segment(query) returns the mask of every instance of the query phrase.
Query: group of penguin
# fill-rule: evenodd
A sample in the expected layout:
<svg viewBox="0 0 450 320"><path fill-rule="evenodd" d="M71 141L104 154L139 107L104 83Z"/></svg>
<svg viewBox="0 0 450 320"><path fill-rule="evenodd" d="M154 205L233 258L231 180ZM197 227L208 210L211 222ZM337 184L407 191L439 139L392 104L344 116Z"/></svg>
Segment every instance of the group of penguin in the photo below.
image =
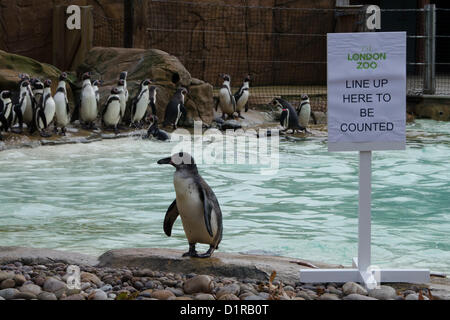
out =
<svg viewBox="0 0 450 320"><path fill-rule="evenodd" d="M219 104L222 112L222 119L233 117L236 112L239 118L244 119L244 118L241 114L242 111L248 112L248 103L251 75L246 76L240 88L233 94L231 90L231 77L227 74L222 74L220 75L223 79L223 84L219 91L219 96L215 104L215 109L217 112ZM306 94L302 94L300 103L296 109L287 101L281 98L274 98L272 101L272 105L281 109L280 122L285 131L290 130L294 133L297 131L302 131L307 132L307 128L311 113L311 108L309 98Z"/></svg>
<svg viewBox="0 0 450 320"><path fill-rule="evenodd" d="M23 124L27 125L31 134L38 130L42 137L48 137L52 135L47 130L52 123L56 134L60 127L60 134L65 135L68 123L79 119L84 128L96 129L94 123L98 117L100 98L98 86L102 83L99 79L91 82L91 76L88 71L82 75L82 86L80 98L72 115L70 111L66 88L67 72L60 75L56 93L52 97L51 88L52 81L48 79L43 82L36 78L32 78L27 74L20 74L19 91L15 98L9 90L0 91L0 139L2 139L1 132L10 130L19 133L23 133ZM158 119L156 115L156 86L150 86L152 80L146 79L141 81L137 95L131 101L131 109L129 122L130 126L141 128L144 120L148 114L148 106L151 106L151 115L147 118L151 120L151 124L144 138L148 138L151 135L160 140L166 140L170 137L166 132L158 128ZM102 123L105 128L113 128L117 134L119 125L123 123L129 97L127 86L127 71L120 73L117 86L113 87L107 99L101 114ZM165 109L164 126L171 125L176 129L178 121L186 112L184 101L187 90L181 87L177 90ZM13 128L18 124L18 128Z"/></svg>

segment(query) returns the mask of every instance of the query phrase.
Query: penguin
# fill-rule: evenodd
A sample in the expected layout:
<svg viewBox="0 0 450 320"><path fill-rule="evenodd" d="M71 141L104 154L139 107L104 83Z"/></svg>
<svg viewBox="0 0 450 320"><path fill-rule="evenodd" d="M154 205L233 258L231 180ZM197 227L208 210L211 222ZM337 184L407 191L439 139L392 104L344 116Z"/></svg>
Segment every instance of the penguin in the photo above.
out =
<svg viewBox="0 0 450 320"><path fill-rule="evenodd" d="M10 125L10 121L13 110L12 109L11 93L9 90L5 90L1 92L0 93L0 140L4 140L1 134L1 131L7 131Z"/></svg>
<svg viewBox="0 0 450 320"><path fill-rule="evenodd" d="M70 122L70 112L68 100L67 96L66 85L67 73L63 72L60 76L58 85L54 99L56 110L55 133L58 133L58 127L61 127L61 135L65 136L66 132L66 127Z"/></svg>
<svg viewBox="0 0 450 320"><path fill-rule="evenodd" d="M92 86L95 94L95 98L97 103L98 106L100 102L99 86L103 83L101 80L95 80L92 82Z"/></svg>
<svg viewBox="0 0 450 320"><path fill-rule="evenodd" d="M283 99L279 98L274 98L273 102L272 100L273 105L274 105L282 109L282 110L280 118L280 124L284 127L285 131L291 129L293 134L294 132L300 130L304 132L305 128L299 125L298 117L295 111L295 110L290 103Z"/></svg>
<svg viewBox="0 0 450 320"><path fill-rule="evenodd" d="M30 84L30 77L26 74L19 75L21 80L19 84L20 88L19 95L19 100L18 104L14 108L14 115L13 124L19 123L19 132L21 133L23 130L23 123L27 124L28 128L32 130L35 105L35 101Z"/></svg>
<svg viewBox="0 0 450 320"><path fill-rule="evenodd" d="M35 109L34 114L34 119L35 125L30 133L33 133L35 129L39 130L41 137L48 137L52 135L45 132L47 128L53 121L56 109L55 103L53 98L51 94L51 85L52 81L48 79L44 81L44 85L43 98L42 103L38 105Z"/></svg>
<svg viewBox="0 0 450 320"><path fill-rule="evenodd" d="M150 136L151 135L157 139L163 141L170 139L168 133L163 130L160 130L158 127L158 119L156 115L152 115L151 117L153 121L152 122L148 129L146 134L142 137L147 140Z"/></svg>
<svg viewBox="0 0 450 320"><path fill-rule="evenodd" d="M194 160L191 155L185 152L180 152L166 158L158 160L157 164L170 164L176 168L173 181L176 194L176 198L169 207L165 215L163 227L164 231L167 236L171 235L172 227L178 215L180 215L185 233L189 244L189 251L183 254L185 256L204 258L210 257L217 248L222 239L223 226L222 223L222 214L219 203L214 193L210 187L200 175ZM198 254L195 248L197 243L209 244L209 248L207 252L202 254Z"/></svg>
<svg viewBox="0 0 450 320"><path fill-rule="evenodd" d="M302 94L300 104L297 108L297 114L299 118L299 124L303 127L307 128L310 119L311 111L310 103L309 98L306 94Z"/></svg>
<svg viewBox="0 0 450 320"><path fill-rule="evenodd" d="M44 85L41 81L41 80L37 78L34 78L30 80L30 83L35 102L36 105L40 105L42 102L44 91Z"/></svg>
<svg viewBox="0 0 450 320"><path fill-rule="evenodd" d="M236 110L238 113L238 117L242 119L244 119L245 118L241 116L241 113L244 108L245 112L249 111L248 110L248 106L249 90L250 75L247 75L244 80L242 85L238 91L234 94L234 98L236 102Z"/></svg>
<svg viewBox="0 0 450 320"><path fill-rule="evenodd" d="M179 120L183 114L186 114L186 110L184 106L185 96L187 94L187 90L183 87L179 87L172 98L169 102L166 108L165 112L165 116L163 126L168 126L166 125L172 124L174 129L177 129L177 125Z"/></svg>
<svg viewBox="0 0 450 320"><path fill-rule="evenodd" d="M96 102L95 92L90 80L90 75L87 71L87 73L83 74L82 78L83 82L81 94L80 113L80 117L83 122L86 126L88 123L90 128L94 128L94 121L96 120L98 113L97 100Z"/></svg>
<svg viewBox="0 0 450 320"><path fill-rule="evenodd" d="M127 78L127 73L128 72L124 71L120 73L118 84L118 89L121 91L119 95L120 100L121 114L121 122L123 119L126 111L126 107L128 99L128 94L126 78Z"/></svg>
<svg viewBox="0 0 450 320"><path fill-rule="evenodd" d="M216 107L215 105L216 112L219 103L222 111L222 118L225 119L225 115L232 116L236 110L236 101L234 95L232 95L231 90L231 83L230 85L231 77L227 74L222 74L223 82L222 86L219 92L219 98L216 102Z"/></svg>
<svg viewBox="0 0 450 320"><path fill-rule="evenodd" d="M152 80L146 79L140 83L140 88L138 93L132 102L131 117L130 126L139 127L141 126L141 121L144 117L146 113L150 100L149 84L150 84Z"/></svg>
<svg viewBox="0 0 450 320"><path fill-rule="evenodd" d="M107 100L103 109L102 116L102 121L104 125L110 127L114 127L114 131L117 135L119 132L117 128L120 120L120 99L119 97L120 91L117 87L113 87L110 95Z"/></svg>

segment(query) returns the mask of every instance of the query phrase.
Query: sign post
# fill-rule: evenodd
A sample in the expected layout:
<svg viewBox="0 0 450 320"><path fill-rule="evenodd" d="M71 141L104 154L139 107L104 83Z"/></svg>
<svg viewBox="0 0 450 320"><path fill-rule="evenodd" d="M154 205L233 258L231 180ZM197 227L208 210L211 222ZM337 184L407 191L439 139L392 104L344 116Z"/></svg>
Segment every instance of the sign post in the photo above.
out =
<svg viewBox="0 0 450 320"><path fill-rule="evenodd" d="M410 269L379 269L371 266L371 170L372 150L404 150L406 142L406 32L371 32L367 33L333 33L327 35L328 61L327 67L328 79L327 83L328 105L328 151L359 151L359 211L358 238L358 257L353 259L353 269L300 269L300 281L305 283L318 282L359 282L369 289L375 288L382 282L398 282L421 283L429 282L429 270L421 269L416 270Z"/></svg>

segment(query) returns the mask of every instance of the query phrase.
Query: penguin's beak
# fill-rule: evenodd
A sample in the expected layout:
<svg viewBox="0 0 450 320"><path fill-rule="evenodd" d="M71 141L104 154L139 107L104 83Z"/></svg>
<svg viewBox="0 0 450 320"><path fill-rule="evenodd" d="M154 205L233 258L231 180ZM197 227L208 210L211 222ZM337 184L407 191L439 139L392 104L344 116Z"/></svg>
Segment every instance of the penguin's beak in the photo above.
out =
<svg viewBox="0 0 450 320"><path fill-rule="evenodd" d="M158 164L170 164L174 166L176 165L172 162L172 157L166 157L168 158L164 158L157 161Z"/></svg>

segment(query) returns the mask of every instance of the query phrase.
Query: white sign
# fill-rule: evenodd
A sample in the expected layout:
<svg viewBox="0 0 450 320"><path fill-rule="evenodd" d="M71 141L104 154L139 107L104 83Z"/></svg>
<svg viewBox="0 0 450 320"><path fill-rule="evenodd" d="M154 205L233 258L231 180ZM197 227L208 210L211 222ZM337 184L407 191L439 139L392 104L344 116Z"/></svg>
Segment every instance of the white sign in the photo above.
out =
<svg viewBox="0 0 450 320"><path fill-rule="evenodd" d="M327 35L328 61L328 151L360 151L405 149L406 97L406 32L370 32L366 33L333 33Z"/></svg>

